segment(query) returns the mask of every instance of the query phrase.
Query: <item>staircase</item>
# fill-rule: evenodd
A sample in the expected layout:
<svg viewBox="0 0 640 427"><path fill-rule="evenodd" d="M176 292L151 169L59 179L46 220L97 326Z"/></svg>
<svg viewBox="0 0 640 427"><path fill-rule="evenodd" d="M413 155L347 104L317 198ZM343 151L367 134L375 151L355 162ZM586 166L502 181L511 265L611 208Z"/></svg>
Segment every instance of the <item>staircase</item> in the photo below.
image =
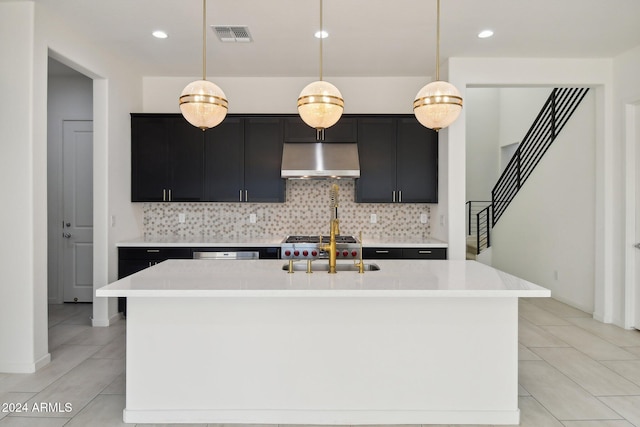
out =
<svg viewBox="0 0 640 427"><path fill-rule="evenodd" d="M550 146L555 140L588 92L589 88L554 88L505 169L499 178L491 193L492 199L487 206L481 209L477 208L476 214L472 214L472 205L485 202L468 202L468 219L467 260L471 256L470 249L478 254L484 249L490 247L490 232L537 165ZM472 221L475 232L475 237L472 233ZM470 238L476 242L469 243Z"/></svg>

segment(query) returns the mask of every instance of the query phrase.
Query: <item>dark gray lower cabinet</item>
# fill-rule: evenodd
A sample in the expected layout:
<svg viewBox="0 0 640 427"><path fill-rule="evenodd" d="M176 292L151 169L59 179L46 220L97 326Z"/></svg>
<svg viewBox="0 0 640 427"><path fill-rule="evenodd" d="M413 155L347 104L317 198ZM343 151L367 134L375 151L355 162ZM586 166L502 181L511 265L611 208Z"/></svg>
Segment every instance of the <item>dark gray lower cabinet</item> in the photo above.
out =
<svg viewBox="0 0 640 427"><path fill-rule="evenodd" d="M168 259L187 259L192 258L192 252L191 248L178 248L156 247L138 248L120 247L118 250L118 279L123 278ZM118 311L126 314L126 298L118 297Z"/></svg>
<svg viewBox="0 0 640 427"><path fill-rule="evenodd" d="M363 258L366 259L440 259L442 260L447 259L447 248L364 248L363 250Z"/></svg>
<svg viewBox="0 0 640 427"><path fill-rule="evenodd" d="M169 259L193 259L193 252L227 252L254 251L259 253L260 259L279 259L280 255L280 246L272 247L163 247L122 247L118 248L118 280ZM118 300L118 311L126 314L126 298L120 297ZM213 262L226 262L224 261L210 261Z"/></svg>

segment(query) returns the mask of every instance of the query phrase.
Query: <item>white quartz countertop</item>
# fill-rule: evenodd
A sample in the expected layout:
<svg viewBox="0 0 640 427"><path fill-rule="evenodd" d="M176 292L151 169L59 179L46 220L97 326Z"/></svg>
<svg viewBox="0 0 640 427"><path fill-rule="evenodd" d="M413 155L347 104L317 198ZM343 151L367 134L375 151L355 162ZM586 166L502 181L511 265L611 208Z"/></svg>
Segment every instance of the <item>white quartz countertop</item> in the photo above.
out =
<svg viewBox="0 0 640 427"><path fill-rule="evenodd" d="M381 271L368 271L363 274L350 271L341 271L336 274L318 271L311 274L301 271L290 274L281 268L287 261L279 260L168 260L98 289L97 296L102 297L329 297L550 297L550 291L532 283L475 261L459 261L431 260L427 262L410 260L375 260Z"/></svg>
<svg viewBox="0 0 640 427"><path fill-rule="evenodd" d="M143 248L144 247L268 247L279 246L286 236L272 236L270 237L251 237L235 238L231 239L227 238L193 238L185 239L169 237L163 238L142 238L119 242L116 246L121 247ZM363 236L363 247L377 247L400 248L406 247L419 248L433 248L437 247L444 248L448 247L447 243L441 241L433 238L387 236L389 237L371 237Z"/></svg>

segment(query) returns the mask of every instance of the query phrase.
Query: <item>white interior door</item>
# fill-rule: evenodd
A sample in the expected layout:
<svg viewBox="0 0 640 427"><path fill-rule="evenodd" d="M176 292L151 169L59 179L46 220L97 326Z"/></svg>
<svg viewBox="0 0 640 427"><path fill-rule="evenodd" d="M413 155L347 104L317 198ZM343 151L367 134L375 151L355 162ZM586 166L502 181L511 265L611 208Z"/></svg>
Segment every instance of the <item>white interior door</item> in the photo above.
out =
<svg viewBox="0 0 640 427"><path fill-rule="evenodd" d="M92 302L93 296L93 134L92 121L64 121L63 128L63 236L63 252L62 256L63 298L65 302Z"/></svg>

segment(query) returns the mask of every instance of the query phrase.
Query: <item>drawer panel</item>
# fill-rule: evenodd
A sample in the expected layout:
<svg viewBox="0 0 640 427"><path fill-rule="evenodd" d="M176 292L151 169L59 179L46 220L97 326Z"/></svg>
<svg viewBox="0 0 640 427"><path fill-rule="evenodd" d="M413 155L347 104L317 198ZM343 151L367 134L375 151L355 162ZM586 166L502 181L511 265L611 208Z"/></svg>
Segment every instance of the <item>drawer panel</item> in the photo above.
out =
<svg viewBox="0 0 640 427"><path fill-rule="evenodd" d="M192 257L191 248L180 248L158 247L149 247L145 248L119 248L119 259L157 260L174 259L188 259Z"/></svg>
<svg viewBox="0 0 640 427"><path fill-rule="evenodd" d="M446 248L406 248L402 250L404 259L446 259Z"/></svg>
<svg viewBox="0 0 640 427"><path fill-rule="evenodd" d="M368 259L402 259L403 257L402 248L363 248L363 258Z"/></svg>

